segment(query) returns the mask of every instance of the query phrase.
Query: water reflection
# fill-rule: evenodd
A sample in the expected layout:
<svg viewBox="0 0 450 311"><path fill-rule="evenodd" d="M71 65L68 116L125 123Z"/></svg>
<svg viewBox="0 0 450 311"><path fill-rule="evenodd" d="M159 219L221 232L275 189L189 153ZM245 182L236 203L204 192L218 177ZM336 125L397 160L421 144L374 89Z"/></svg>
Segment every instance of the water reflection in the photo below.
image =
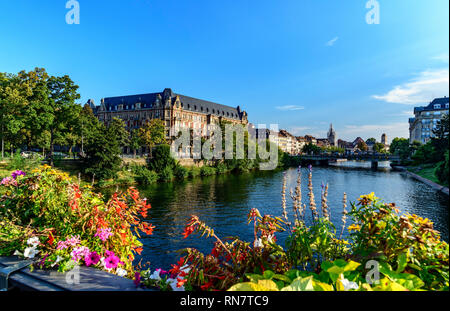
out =
<svg viewBox="0 0 450 311"><path fill-rule="evenodd" d="M281 192L283 172L258 172L239 175L224 175L192 180L184 182L156 184L140 190L142 195L148 198L152 205L150 212L152 224L156 226L153 235L142 239L145 246L142 255L143 261L150 261L153 268L158 267L169 268L179 257L177 250L188 247L194 247L206 252L210 252L213 240L194 237L183 239L182 234L186 222L194 213L215 230L219 237L238 236L247 241L252 241L253 234L252 227L246 224L246 216L251 208L258 208L262 214L281 215ZM388 166L382 165L378 171L367 169L349 169L353 161L345 162L338 167L313 168L313 180L316 202L320 207L321 182L330 184L328 200L332 220L340 232L343 193L346 192L349 200L354 201L362 194L373 192L387 202L395 202L402 212L414 213L431 219L435 224L436 229L442 232L443 238L448 241L448 197L417 181L400 172L391 171ZM297 169L286 170L288 189L296 187ZM302 170L302 184L303 202L307 204L307 168ZM364 168L371 163L353 163ZM280 234L278 238L282 244L286 234ZM288 207L290 202L288 197Z"/></svg>

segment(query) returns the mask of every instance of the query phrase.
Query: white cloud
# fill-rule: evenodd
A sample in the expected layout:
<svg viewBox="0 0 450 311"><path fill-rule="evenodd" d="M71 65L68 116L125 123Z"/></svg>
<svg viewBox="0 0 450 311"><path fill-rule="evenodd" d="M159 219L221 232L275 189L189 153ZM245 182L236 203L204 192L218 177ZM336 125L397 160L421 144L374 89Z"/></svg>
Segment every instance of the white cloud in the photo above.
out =
<svg viewBox="0 0 450 311"><path fill-rule="evenodd" d="M449 53L447 52L448 53L443 53L439 55L437 55L431 58L434 60L440 61L448 64L449 62Z"/></svg>
<svg viewBox="0 0 450 311"><path fill-rule="evenodd" d="M288 128L288 132L289 132L294 135L298 136L302 136L306 134L304 133L309 130L311 130L311 127L303 126L305 127L299 126L296 126Z"/></svg>
<svg viewBox="0 0 450 311"><path fill-rule="evenodd" d="M449 68L442 68L444 69L432 70L428 70L421 73L415 78L408 82L394 87L391 91L383 95L373 95L372 97L379 100L382 100L389 103L394 103L410 105L421 104L425 104L430 102L437 97L448 96L449 92Z"/></svg>
<svg viewBox="0 0 450 311"><path fill-rule="evenodd" d="M276 109L283 111L293 111L302 110L305 108L302 106L290 105L286 105L284 106L276 106Z"/></svg>
<svg viewBox="0 0 450 311"><path fill-rule="evenodd" d="M339 38L340 37L336 37L332 39L326 43L326 46L333 46Z"/></svg>
<svg viewBox="0 0 450 311"><path fill-rule="evenodd" d="M414 117L414 113L412 108L411 110L404 110L398 113L391 114L388 116L397 117Z"/></svg>
<svg viewBox="0 0 450 311"><path fill-rule="evenodd" d="M338 138L344 137L341 139L352 141L358 136L366 139L370 137L374 137L380 140L383 133L387 134L389 141L396 137L409 137L409 127L408 122L395 122L397 123L383 124L377 124L355 125L348 125L339 131L337 131Z"/></svg>

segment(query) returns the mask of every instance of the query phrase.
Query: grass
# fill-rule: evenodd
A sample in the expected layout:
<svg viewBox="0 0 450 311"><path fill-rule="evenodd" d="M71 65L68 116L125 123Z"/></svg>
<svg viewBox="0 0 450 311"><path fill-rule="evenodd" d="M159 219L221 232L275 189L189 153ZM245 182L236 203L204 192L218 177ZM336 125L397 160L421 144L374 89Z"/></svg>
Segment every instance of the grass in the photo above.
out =
<svg viewBox="0 0 450 311"><path fill-rule="evenodd" d="M408 167L408 171L409 171L429 180L439 185L448 187L448 185L441 182L440 182L435 174L436 166L436 164L422 164L424 165Z"/></svg>

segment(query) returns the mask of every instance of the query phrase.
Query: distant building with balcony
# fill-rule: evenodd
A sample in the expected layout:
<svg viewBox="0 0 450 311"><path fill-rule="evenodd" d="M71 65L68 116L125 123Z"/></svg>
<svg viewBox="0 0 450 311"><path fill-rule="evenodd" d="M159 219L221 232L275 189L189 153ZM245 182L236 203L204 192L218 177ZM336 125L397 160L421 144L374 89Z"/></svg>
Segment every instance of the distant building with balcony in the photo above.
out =
<svg viewBox="0 0 450 311"><path fill-rule="evenodd" d="M442 119L443 115L449 113L449 97L435 98L428 106L414 107L414 117L409 119L409 130L410 136L409 140L411 144L415 141L419 141L423 144L425 144L434 136L433 131L436 127L438 122Z"/></svg>

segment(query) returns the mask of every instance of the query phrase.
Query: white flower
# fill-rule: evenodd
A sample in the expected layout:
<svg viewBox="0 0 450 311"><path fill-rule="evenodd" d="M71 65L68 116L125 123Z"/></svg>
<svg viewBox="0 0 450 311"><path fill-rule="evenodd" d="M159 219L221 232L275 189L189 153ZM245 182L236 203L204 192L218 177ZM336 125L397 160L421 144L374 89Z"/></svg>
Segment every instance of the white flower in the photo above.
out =
<svg viewBox="0 0 450 311"><path fill-rule="evenodd" d="M13 255L18 256L23 256L23 255L20 251L16 250L13 254Z"/></svg>
<svg viewBox="0 0 450 311"><path fill-rule="evenodd" d="M29 238L27 241L27 244L33 247L35 247L39 245L40 243L39 238L37 237L31 237L33 238Z"/></svg>
<svg viewBox="0 0 450 311"><path fill-rule="evenodd" d="M342 277L341 282L344 287L344 288L346 291L353 290L357 290L359 287L357 283L350 281L349 280Z"/></svg>
<svg viewBox="0 0 450 311"><path fill-rule="evenodd" d="M39 252L40 251L36 250L36 247L29 247L25 249L24 253L24 257L27 258L34 258Z"/></svg>
<svg viewBox="0 0 450 311"><path fill-rule="evenodd" d="M127 275L127 271L126 270L121 268L117 268L116 273L118 276L123 277Z"/></svg>
<svg viewBox="0 0 450 311"><path fill-rule="evenodd" d="M162 270L155 270L149 277L150 279L159 281L160 279L161 281L160 272Z"/></svg>
<svg viewBox="0 0 450 311"><path fill-rule="evenodd" d="M270 243L273 243L273 239L274 235L270 235L267 237L267 241Z"/></svg>
<svg viewBox="0 0 450 311"><path fill-rule="evenodd" d="M55 262L50 266L53 267L60 262L63 258L58 255Z"/></svg>
<svg viewBox="0 0 450 311"><path fill-rule="evenodd" d="M264 247L263 246L263 244L261 239L256 239L258 240L255 240L254 244L254 248Z"/></svg>

